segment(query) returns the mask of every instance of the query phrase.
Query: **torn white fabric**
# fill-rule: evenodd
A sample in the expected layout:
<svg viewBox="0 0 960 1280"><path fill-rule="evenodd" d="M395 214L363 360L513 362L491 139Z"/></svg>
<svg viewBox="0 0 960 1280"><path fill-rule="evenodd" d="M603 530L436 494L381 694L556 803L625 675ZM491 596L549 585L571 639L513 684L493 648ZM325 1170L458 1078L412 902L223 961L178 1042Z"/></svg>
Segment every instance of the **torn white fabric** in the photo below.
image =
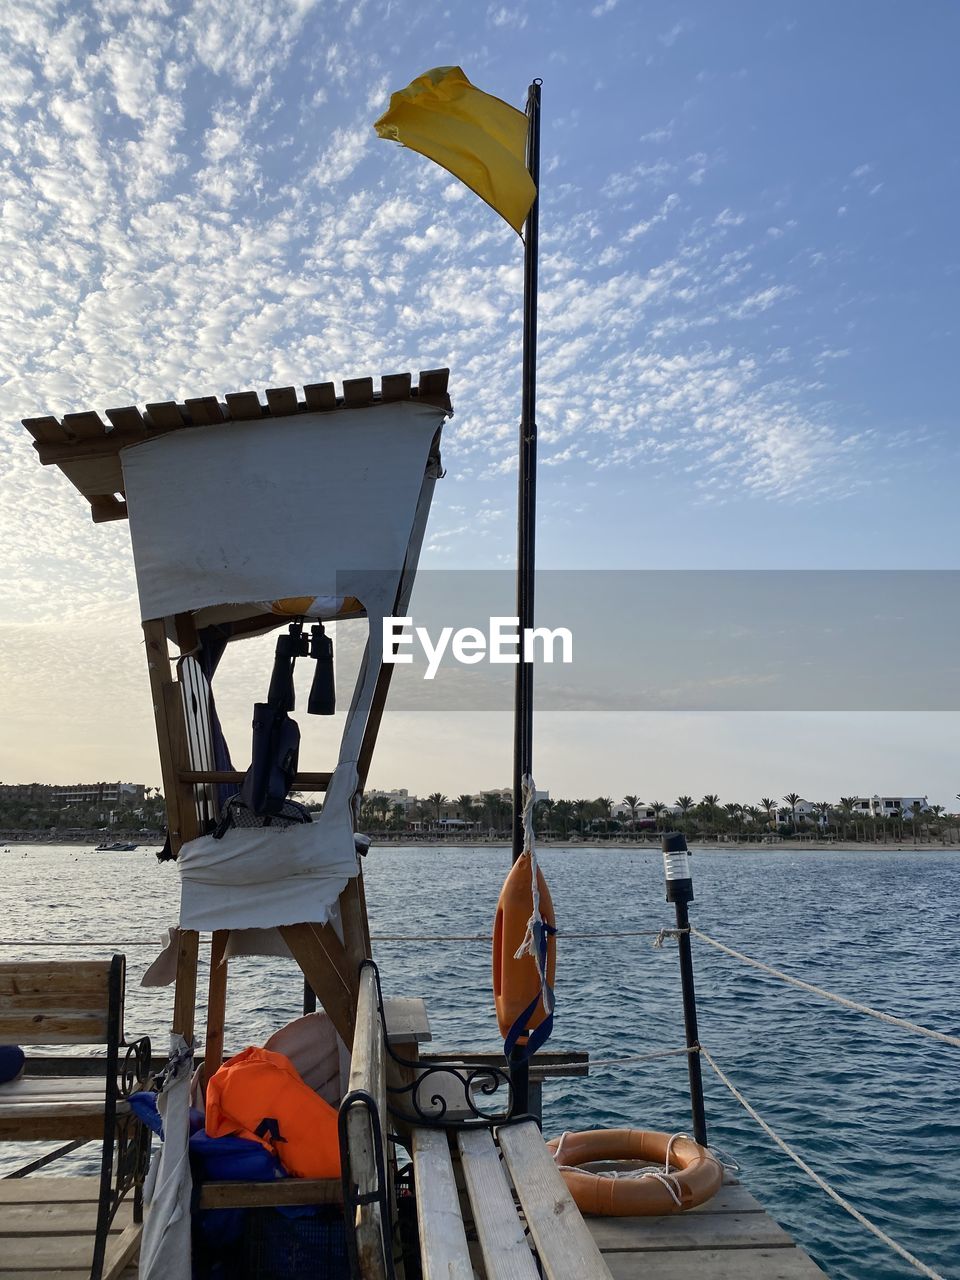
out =
<svg viewBox="0 0 960 1280"><path fill-rule="evenodd" d="M220 840L209 834L184 844L177 859L181 882L180 928L197 930L259 929L304 922L325 923L349 879L357 874L358 864L354 842L351 803L357 783L356 767L350 761L337 766L330 783L323 809L312 822L285 827L229 828Z"/></svg>
<svg viewBox="0 0 960 1280"><path fill-rule="evenodd" d="M413 528L432 439L447 411L412 400L362 409L300 414L276 419L226 423L173 431L120 451L142 617L147 620L214 605L251 603L295 596L355 597L388 613ZM371 601L370 575L384 575L383 600Z"/></svg>
<svg viewBox="0 0 960 1280"><path fill-rule="evenodd" d="M140 1248L139 1280L191 1280L191 1219L190 1208L192 1184L189 1161L189 1099L192 1053L183 1036L173 1035L170 1041L170 1059L158 1100L158 1108L163 1125L163 1139L151 1170L150 1187Z"/></svg>

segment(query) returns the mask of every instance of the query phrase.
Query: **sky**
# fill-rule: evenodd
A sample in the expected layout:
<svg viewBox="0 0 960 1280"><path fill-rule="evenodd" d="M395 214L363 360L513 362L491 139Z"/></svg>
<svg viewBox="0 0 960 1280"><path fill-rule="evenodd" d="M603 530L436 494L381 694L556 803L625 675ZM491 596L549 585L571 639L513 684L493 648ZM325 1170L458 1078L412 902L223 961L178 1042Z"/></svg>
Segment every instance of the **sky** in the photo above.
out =
<svg viewBox="0 0 960 1280"><path fill-rule="evenodd" d="M84 502L57 470L39 466L21 417L449 365L454 409L422 563L431 569L509 569L514 557L522 248L516 235L466 189L423 158L377 138L371 125L395 91L431 66L458 64L479 87L521 107L531 78L543 78L540 297L538 563L548 569L953 569L957 567L958 97L955 62L960 16L954 4L665 3L553 0L449 6L393 0L101 0L95 5L22 2L0 8L0 476L0 688L0 781L160 780L126 524L92 525ZM903 791L956 807L958 713L816 711L541 713L536 731L537 784L555 795L673 798L683 791L746 801L795 789L812 799ZM388 713L370 782L447 795L508 784L512 734L505 714ZM228 727L243 741L256 691L227 688L222 704ZM233 675L265 682L269 650L250 648ZM937 620L937 600L920 587L908 606ZM610 640L634 645L642 673L642 636Z"/></svg>

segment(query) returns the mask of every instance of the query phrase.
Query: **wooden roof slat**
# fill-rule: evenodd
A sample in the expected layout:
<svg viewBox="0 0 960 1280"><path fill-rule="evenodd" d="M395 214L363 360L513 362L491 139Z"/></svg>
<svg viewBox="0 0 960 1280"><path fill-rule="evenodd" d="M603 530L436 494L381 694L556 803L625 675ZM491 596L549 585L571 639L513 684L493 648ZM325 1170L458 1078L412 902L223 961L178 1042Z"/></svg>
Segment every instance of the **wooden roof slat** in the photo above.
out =
<svg viewBox="0 0 960 1280"><path fill-rule="evenodd" d="M149 403L145 406L148 425L157 430L169 430L179 428L186 425L181 408L176 402L161 402L157 403Z"/></svg>
<svg viewBox="0 0 960 1280"><path fill-rule="evenodd" d="M267 388L265 394L270 411L273 416L288 416L298 412L299 406L296 389L292 386L277 388Z"/></svg>
<svg viewBox="0 0 960 1280"><path fill-rule="evenodd" d="M224 422L224 415L218 400L215 396L202 397L185 399L184 406L194 426L218 424Z"/></svg>
<svg viewBox="0 0 960 1280"><path fill-rule="evenodd" d="M101 418L98 412L91 411L69 413L64 415L62 420L63 426L71 437L77 440L94 440L108 435L108 426Z"/></svg>
<svg viewBox="0 0 960 1280"><path fill-rule="evenodd" d="M255 420L263 416L263 407L256 391L244 391L246 392L227 393L225 398L230 418L235 421Z"/></svg>
<svg viewBox="0 0 960 1280"><path fill-rule="evenodd" d="M391 402L410 399L412 378L409 372L383 375L381 381L381 402Z"/></svg>
<svg viewBox="0 0 960 1280"><path fill-rule="evenodd" d="M23 419L22 424L31 434L37 444L65 444L71 437L64 429L58 419L52 416L43 416L41 417Z"/></svg>
<svg viewBox="0 0 960 1280"><path fill-rule="evenodd" d="M293 386L269 388L264 394L251 390L226 394L223 404L216 396L188 398L181 402L149 402L142 410L136 406L119 406L105 411L107 422L96 412L69 413L60 420L50 414L21 420L34 438L34 446L42 464L56 464L90 503L95 522L122 519L128 512L124 501L121 450L172 431L232 421L246 421L304 413L363 408L410 399L423 401L453 412L447 391L449 369L422 370L416 387L409 372L383 374L376 394L372 377L344 379L341 398L333 382L309 383L303 387L303 402Z"/></svg>
<svg viewBox="0 0 960 1280"><path fill-rule="evenodd" d="M349 408L367 406L373 402L373 380L371 376L351 379L345 379L343 383L344 405Z"/></svg>
<svg viewBox="0 0 960 1280"><path fill-rule="evenodd" d="M308 384L304 386L304 390L307 408L314 411L328 411L336 408L337 400L334 383L330 382L315 384Z"/></svg>
<svg viewBox="0 0 960 1280"><path fill-rule="evenodd" d="M112 495L90 497L92 519L94 523L100 523L127 518L128 512L126 502Z"/></svg>
<svg viewBox="0 0 960 1280"><path fill-rule="evenodd" d="M426 370L420 371L418 391L421 399L428 397L432 399L439 397L446 396L448 387L449 371L448 367L443 369Z"/></svg>
<svg viewBox="0 0 960 1280"><path fill-rule="evenodd" d="M147 427L139 408L135 406L127 406L105 410L106 415L115 430L126 436L145 436Z"/></svg>

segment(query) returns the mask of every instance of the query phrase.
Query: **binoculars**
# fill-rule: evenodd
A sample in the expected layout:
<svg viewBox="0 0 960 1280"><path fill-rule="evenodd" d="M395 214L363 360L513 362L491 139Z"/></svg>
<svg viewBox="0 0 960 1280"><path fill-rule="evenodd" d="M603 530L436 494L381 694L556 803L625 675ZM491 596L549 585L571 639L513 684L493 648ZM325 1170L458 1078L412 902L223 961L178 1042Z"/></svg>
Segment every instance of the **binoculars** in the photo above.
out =
<svg viewBox="0 0 960 1280"><path fill-rule="evenodd" d="M288 633L280 635L277 640L274 664L266 703L278 711L291 712L296 704L293 675L296 659L303 656L313 658L316 664L307 705L308 715L334 715L336 708L335 678L332 639L326 634L322 623L316 623L311 628L309 636L304 634L302 620L290 624Z"/></svg>

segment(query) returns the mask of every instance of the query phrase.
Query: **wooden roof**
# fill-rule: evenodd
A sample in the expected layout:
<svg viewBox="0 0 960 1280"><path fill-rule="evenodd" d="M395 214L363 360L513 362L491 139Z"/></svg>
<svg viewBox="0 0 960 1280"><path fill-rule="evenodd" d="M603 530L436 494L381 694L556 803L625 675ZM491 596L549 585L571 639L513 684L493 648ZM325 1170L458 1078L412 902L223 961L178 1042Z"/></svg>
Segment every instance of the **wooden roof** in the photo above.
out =
<svg viewBox="0 0 960 1280"><path fill-rule="evenodd" d="M379 391L375 391L372 376L344 380L339 395L333 382L304 385L302 400L293 386L265 389L265 404L256 391L227 393L222 401L214 396L147 404L142 412L135 405L105 410L107 423L95 411L22 419L22 423L34 438L34 446L43 465L56 464L90 503L93 522L127 518L119 453L123 448L180 429L193 429L213 424L276 418L308 413L367 408L375 405L412 399L453 411L447 390L449 369L420 371L418 385L413 385L411 372L381 375Z"/></svg>

